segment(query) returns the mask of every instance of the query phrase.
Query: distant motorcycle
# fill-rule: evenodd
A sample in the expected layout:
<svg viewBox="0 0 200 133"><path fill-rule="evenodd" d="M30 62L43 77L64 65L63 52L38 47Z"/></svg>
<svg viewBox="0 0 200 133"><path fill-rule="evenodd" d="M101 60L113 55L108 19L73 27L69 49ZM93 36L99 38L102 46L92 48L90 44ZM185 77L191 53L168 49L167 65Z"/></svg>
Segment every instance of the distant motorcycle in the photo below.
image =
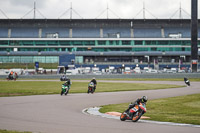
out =
<svg viewBox="0 0 200 133"><path fill-rule="evenodd" d="M60 77L60 81L66 81L66 79L67 81L66 76L65 77L64 75Z"/></svg>
<svg viewBox="0 0 200 133"><path fill-rule="evenodd" d="M88 91L87 92L88 94L91 93L93 94L94 92L94 83L92 82L91 81L88 85Z"/></svg>
<svg viewBox="0 0 200 133"><path fill-rule="evenodd" d="M64 85L62 85L61 92L61 97L63 94L67 95L69 91L69 87Z"/></svg>
<svg viewBox="0 0 200 133"><path fill-rule="evenodd" d="M146 105L144 103L140 103L140 105L134 105L136 106L132 108L128 111L130 112L128 116L126 112L123 112L120 117L120 120L123 121L128 120L132 120L133 122L137 122L141 117L145 112L146 114L147 108L146 110Z"/></svg>
<svg viewBox="0 0 200 133"><path fill-rule="evenodd" d="M10 75L10 73L6 79L9 80L16 80L18 76L14 75Z"/></svg>
<svg viewBox="0 0 200 133"><path fill-rule="evenodd" d="M186 78L184 78L184 81L187 86L190 86L190 81Z"/></svg>

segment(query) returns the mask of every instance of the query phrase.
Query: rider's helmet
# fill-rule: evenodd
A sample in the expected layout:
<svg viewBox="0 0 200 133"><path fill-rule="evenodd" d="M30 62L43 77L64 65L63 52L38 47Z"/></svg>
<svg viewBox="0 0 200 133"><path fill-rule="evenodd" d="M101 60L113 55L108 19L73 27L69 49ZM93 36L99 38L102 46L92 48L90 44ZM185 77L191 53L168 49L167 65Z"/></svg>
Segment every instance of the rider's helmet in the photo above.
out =
<svg viewBox="0 0 200 133"><path fill-rule="evenodd" d="M188 80L185 76L184 79L184 81L187 81Z"/></svg>
<svg viewBox="0 0 200 133"><path fill-rule="evenodd" d="M147 96L144 96L140 99L142 99L142 102L147 102L148 99Z"/></svg>
<svg viewBox="0 0 200 133"><path fill-rule="evenodd" d="M65 84L68 85L68 81L65 81Z"/></svg>

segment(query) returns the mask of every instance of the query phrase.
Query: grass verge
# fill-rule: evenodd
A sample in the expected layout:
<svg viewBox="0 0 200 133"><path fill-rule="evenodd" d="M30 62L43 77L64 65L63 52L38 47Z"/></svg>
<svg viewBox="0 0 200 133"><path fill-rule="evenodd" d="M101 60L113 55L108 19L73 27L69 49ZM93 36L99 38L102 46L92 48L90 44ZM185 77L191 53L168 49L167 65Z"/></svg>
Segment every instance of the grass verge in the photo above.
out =
<svg viewBox="0 0 200 133"><path fill-rule="evenodd" d="M59 94L61 90L61 85L65 82L51 81L28 81L24 82L20 81L1 81L0 84L0 96L15 96L34 95L54 94ZM107 92L126 91L146 90L163 89L169 88L173 88L184 87L182 86L175 85L157 84L148 84L128 83L109 83L99 82L97 86L96 92ZM73 82L73 83L71 86L70 93L86 93L87 91L88 83L86 82Z"/></svg>
<svg viewBox="0 0 200 133"><path fill-rule="evenodd" d="M25 132L27 131L23 132L15 131L1 130L0 128L0 133L32 133L30 132Z"/></svg>
<svg viewBox="0 0 200 133"><path fill-rule="evenodd" d="M189 95L176 97L168 98L153 100L149 100L147 104L147 113L144 115L150 117L150 120L161 121L168 122L183 123L200 125L200 94L192 94L194 95ZM106 105L101 108L100 111L102 113L114 111L118 112L122 112L126 109L127 109L129 103L124 103L122 104Z"/></svg>

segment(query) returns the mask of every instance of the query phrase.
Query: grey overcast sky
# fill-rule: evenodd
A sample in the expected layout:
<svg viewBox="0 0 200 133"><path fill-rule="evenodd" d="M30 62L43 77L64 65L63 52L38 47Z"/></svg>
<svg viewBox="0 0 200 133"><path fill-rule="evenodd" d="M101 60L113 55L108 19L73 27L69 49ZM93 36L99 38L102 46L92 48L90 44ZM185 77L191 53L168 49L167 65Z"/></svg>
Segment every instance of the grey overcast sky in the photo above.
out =
<svg viewBox="0 0 200 133"><path fill-rule="evenodd" d="M191 10L191 0L5 0L0 0L0 18L7 18L3 15L2 11L10 18L33 18L34 14L33 9L34 5L34 1L36 2L36 18L43 18L43 16L50 19L55 18L53 19L61 18L63 19L70 18L70 11L66 12L70 7L70 3L72 3L72 8L75 12L74 11L71 18L81 18L81 17L85 19L89 18L107 18L107 4L108 6L108 18L132 18L136 19L143 18L143 5L145 5L145 18L153 18L166 19L170 18L174 19L180 17L180 4L181 6L181 14L182 18L190 18ZM198 12L199 17L200 16L200 12ZM200 5L200 2L197 4ZM78 13L79 15L75 14Z"/></svg>

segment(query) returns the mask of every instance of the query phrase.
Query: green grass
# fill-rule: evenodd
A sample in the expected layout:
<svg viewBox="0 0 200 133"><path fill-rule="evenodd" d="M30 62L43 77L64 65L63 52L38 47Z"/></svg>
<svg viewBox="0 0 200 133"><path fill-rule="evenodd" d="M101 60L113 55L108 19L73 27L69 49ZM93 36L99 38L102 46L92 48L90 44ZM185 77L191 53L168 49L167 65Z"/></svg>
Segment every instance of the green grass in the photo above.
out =
<svg viewBox="0 0 200 133"><path fill-rule="evenodd" d="M150 117L150 120L162 121L169 122L184 123L191 124L195 124L200 125L200 94L195 94L191 95L183 96L168 98L153 100L149 100L147 104L147 113L144 115ZM102 113L114 111L118 112L122 112L126 109L127 109L129 103L123 103L121 104L107 105L103 106L100 110Z"/></svg>
<svg viewBox="0 0 200 133"><path fill-rule="evenodd" d="M15 131L1 130L0 128L0 133L32 133L30 132L25 132L27 131L23 132Z"/></svg>
<svg viewBox="0 0 200 133"><path fill-rule="evenodd" d="M54 94L59 94L60 92L62 83L64 83L65 82L53 81L7 81L1 81L0 84L0 96L14 96L31 95L35 95ZM127 83L111 83L99 82L97 86L96 92L107 92L124 91L128 91L145 90L164 89L168 88L172 88L183 87L183 86L174 85L150 84ZM85 93L87 92L88 82L73 82L73 84L71 86L70 93Z"/></svg>

